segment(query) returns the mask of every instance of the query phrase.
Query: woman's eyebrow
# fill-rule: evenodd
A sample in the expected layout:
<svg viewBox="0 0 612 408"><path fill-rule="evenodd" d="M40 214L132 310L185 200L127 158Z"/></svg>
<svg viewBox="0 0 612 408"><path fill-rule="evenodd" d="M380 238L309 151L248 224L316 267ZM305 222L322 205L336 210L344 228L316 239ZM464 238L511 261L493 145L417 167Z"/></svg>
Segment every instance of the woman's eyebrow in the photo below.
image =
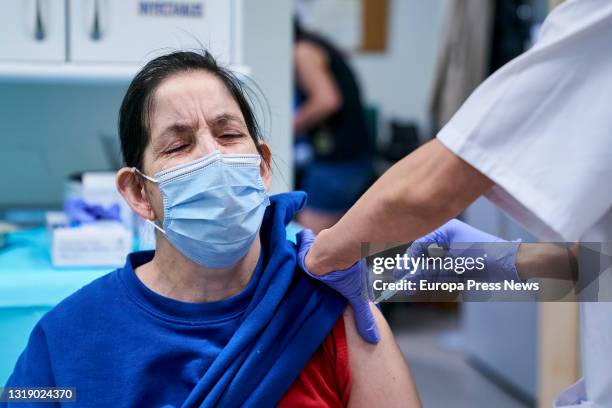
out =
<svg viewBox="0 0 612 408"><path fill-rule="evenodd" d="M168 137L184 135L188 132L193 131L197 129L197 124L182 122L176 122L166 127L163 131L162 131L154 144L155 151L163 148L164 142ZM217 126L223 126L229 124L236 124L244 127L245 123L241 117L230 113L223 113L216 116L212 121Z"/></svg>
<svg viewBox="0 0 612 408"><path fill-rule="evenodd" d="M228 113L222 113L224 114L217 115L213 120L213 122L217 125L224 125L229 123L233 123L233 122L244 126L244 122L241 117Z"/></svg>
<svg viewBox="0 0 612 408"><path fill-rule="evenodd" d="M176 134L181 134L194 129L195 128L193 125L186 123L181 123L177 122L167 127L161 132L160 136L166 136Z"/></svg>
<svg viewBox="0 0 612 408"><path fill-rule="evenodd" d="M152 145L154 151L159 152L163 150L165 146L167 139L173 136L177 136L186 135L186 133L194 129L194 126L186 123L180 123L176 122L166 127L155 140Z"/></svg>

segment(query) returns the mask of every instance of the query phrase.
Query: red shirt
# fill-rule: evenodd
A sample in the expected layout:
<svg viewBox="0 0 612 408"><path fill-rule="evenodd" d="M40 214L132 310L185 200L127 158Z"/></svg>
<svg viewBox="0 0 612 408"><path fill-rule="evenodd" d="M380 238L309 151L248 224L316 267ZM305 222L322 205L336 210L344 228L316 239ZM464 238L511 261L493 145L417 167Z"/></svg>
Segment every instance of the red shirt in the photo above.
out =
<svg viewBox="0 0 612 408"><path fill-rule="evenodd" d="M307 408L336 407L346 407L348 403L351 380L348 361L348 350L343 316L341 316L334 326L331 332L314 354L300 374L279 403L279 408L288 408L303 407Z"/></svg>

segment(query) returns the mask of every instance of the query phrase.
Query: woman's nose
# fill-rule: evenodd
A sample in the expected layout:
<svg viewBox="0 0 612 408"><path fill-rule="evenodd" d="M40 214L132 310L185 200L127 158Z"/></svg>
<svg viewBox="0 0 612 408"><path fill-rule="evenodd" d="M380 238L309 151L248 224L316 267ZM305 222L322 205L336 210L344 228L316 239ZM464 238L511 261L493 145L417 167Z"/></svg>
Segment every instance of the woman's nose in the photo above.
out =
<svg viewBox="0 0 612 408"><path fill-rule="evenodd" d="M209 154L216 150L221 150L219 145L217 141L211 134L207 132L206 134L199 135L197 139L195 151L199 157L201 157Z"/></svg>

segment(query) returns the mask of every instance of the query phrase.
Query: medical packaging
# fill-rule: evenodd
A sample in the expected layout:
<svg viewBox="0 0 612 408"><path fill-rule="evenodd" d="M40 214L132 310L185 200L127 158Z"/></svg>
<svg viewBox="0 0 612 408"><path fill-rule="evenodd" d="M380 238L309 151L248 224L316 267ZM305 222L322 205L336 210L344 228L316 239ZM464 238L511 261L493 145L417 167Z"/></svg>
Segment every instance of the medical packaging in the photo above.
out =
<svg viewBox="0 0 612 408"><path fill-rule="evenodd" d="M67 216L61 212L49 212L47 216L47 225L51 239L51 259L54 267L111 267L122 266L128 253L132 252L133 244L133 232L118 221L99 221L91 223L76 225L71 225Z"/></svg>
<svg viewBox="0 0 612 408"><path fill-rule="evenodd" d="M119 205L121 221L127 228L133 228L134 222L134 214L126 202L117 190L115 182L115 172L107 172L97 171L95 172L83 172L79 186L74 186L66 191L66 199L73 197L80 198L90 204L100 205L106 208L108 208L114 205Z"/></svg>

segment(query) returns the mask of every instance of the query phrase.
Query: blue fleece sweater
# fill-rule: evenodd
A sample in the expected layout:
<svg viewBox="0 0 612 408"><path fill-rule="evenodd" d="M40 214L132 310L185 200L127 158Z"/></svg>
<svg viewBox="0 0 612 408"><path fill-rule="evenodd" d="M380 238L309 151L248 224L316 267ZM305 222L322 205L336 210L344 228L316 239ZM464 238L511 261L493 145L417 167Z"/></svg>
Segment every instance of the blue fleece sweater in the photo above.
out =
<svg viewBox="0 0 612 408"><path fill-rule="evenodd" d="M262 252L253 276L245 289L234 297L211 303L185 303L161 296L143 285L133 270L153 258L153 251L135 253L128 256L125 266L98 279L67 298L43 317L33 330L27 346L6 386L51 386L76 387L77 403L63 403L66 407L272 406L281 398L336 322L346 304L337 294L296 270L296 247L285 238L285 226L305 201L304 194L288 193L272 197L261 228ZM33 407L60 406L34 403ZM0 407L13 406L0 402ZM21 403L15 407L29 406Z"/></svg>

